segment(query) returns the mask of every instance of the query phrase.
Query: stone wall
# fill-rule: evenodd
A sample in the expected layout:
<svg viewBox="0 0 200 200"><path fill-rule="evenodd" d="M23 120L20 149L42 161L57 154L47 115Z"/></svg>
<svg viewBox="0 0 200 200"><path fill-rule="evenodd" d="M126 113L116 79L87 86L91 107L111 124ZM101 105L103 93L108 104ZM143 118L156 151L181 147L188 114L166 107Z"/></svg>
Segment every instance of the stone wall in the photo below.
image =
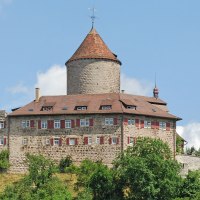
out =
<svg viewBox="0 0 200 200"><path fill-rule="evenodd" d="M182 167L181 171L181 175L183 176L187 175L189 170L193 171L196 170L200 170L200 157L185 155L177 155L176 158L176 160L180 163Z"/></svg>
<svg viewBox="0 0 200 200"><path fill-rule="evenodd" d="M118 63L111 61L105 60L91 59L88 59L84 60L79 60L68 63L67 68L67 93L68 95L73 94L89 94L110 93L119 93L120 91L120 66Z"/></svg>
<svg viewBox="0 0 200 200"><path fill-rule="evenodd" d="M38 126L38 121L43 120L53 120L58 119L60 120L69 119L75 122L79 119L85 118L86 115L47 116L39 117L11 117L10 140L10 154L11 172L25 172L26 168L24 164L26 153L37 154L41 154L54 160L57 162L62 158L68 155L72 156L73 161L78 165L84 159L88 158L94 161L101 160L110 167L114 158L124 149L131 145L129 138L146 137L160 138L169 144L170 148L173 150L174 143L173 140L174 126L169 131L156 129L137 127L135 125L130 125L124 120L131 118L136 119L136 117L128 115L123 116L118 114L114 115L109 114L105 115L95 114L97 115L87 115L87 118L93 119L93 123L88 127L80 127L75 123L74 127L69 129L65 128L57 129L40 129ZM22 128L21 125L22 120L29 120L34 121L32 128ZM114 124L112 125L105 125L105 118L113 118ZM74 145L69 145L67 141L71 138L78 142ZM87 138L91 136L92 143L90 144L85 143L85 138ZM103 142L97 145L97 137L102 138ZM52 144L55 140L59 140L59 144ZM140 117L140 120L150 119L151 118ZM112 138L115 138L116 143L112 144ZM26 144L23 144L25 139Z"/></svg>

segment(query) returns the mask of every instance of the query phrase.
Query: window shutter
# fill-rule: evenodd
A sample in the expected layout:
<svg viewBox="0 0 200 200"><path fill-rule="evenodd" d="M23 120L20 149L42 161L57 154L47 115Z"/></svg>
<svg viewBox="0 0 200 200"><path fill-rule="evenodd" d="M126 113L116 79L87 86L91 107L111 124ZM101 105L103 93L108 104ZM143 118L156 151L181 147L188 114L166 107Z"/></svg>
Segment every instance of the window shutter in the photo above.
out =
<svg viewBox="0 0 200 200"><path fill-rule="evenodd" d="M30 120L30 127L33 128L34 128L34 120Z"/></svg>
<svg viewBox="0 0 200 200"><path fill-rule="evenodd" d="M66 128L65 127L65 120L60 120L61 128L62 129Z"/></svg>
<svg viewBox="0 0 200 200"><path fill-rule="evenodd" d="M48 122L48 129L53 129L54 127L54 120L48 120L47 124Z"/></svg>
<svg viewBox="0 0 200 200"><path fill-rule="evenodd" d="M156 129L159 129L159 122L157 120L156 125Z"/></svg>
<svg viewBox="0 0 200 200"><path fill-rule="evenodd" d="M59 138L59 146L62 146L62 138Z"/></svg>
<svg viewBox="0 0 200 200"><path fill-rule="evenodd" d="M144 120L140 120L140 128L144 128Z"/></svg>
<svg viewBox="0 0 200 200"><path fill-rule="evenodd" d="M8 144L7 143L7 139L5 137L4 139L4 145Z"/></svg>
<svg viewBox="0 0 200 200"><path fill-rule="evenodd" d="M89 125L92 126L93 126L93 122L94 124L93 119L89 119Z"/></svg>
<svg viewBox="0 0 200 200"><path fill-rule="evenodd" d="M69 145L69 138L66 139L66 144Z"/></svg>
<svg viewBox="0 0 200 200"><path fill-rule="evenodd" d="M73 120L71 120L71 127L74 128L75 126L75 121Z"/></svg>
<svg viewBox="0 0 200 200"><path fill-rule="evenodd" d="M109 140L109 144L112 144L112 138L110 136Z"/></svg>
<svg viewBox="0 0 200 200"><path fill-rule="evenodd" d="M119 138L117 138L117 144L119 144Z"/></svg>
<svg viewBox="0 0 200 200"><path fill-rule="evenodd" d="M127 137L127 144L130 144L130 137Z"/></svg>
<svg viewBox="0 0 200 200"><path fill-rule="evenodd" d="M6 124L7 125L5 120L4 123L4 128L6 128Z"/></svg>
<svg viewBox="0 0 200 200"><path fill-rule="evenodd" d="M41 120L38 120L38 129L41 129Z"/></svg>
<svg viewBox="0 0 200 200"><path fill-rule="evenodd" d="M152 121L151 124L151 129L154 129L155 127L155 121Z"/></svg>
<svg viewBox="0 0 200 200"><path fill-rule="evenodd" d="M135 119L135 124L138 129L139 127L139 119Z"/></svg>
<svg viewBox="0 0 200 200"><path fill-rule="evenodd" d="M87 145L88 143L88 137L84 137L84 144Z"/></svg>
<svg viewBox="0 0 200 200"><path fill-rule="evenodd" d="M166 130L169 131L170 131L170 123L168 121L166 124Z"/></svg>
<svg viewBox="0 0 200 200"><path fill-rule="evenodd" d="M128 119L126 118L124 118L124 124L127 125L128 125Z"/></svg>
<svg viewBox="0 0 200 200"><path fill-rule="evenodd" d="M75 138L75 145L78 145L78 138Z"/></svg>
<svg viewBox="0 0 200 200"><path fill-rule="evenodd" d="M135 138L134 136L134 144L136 144L137 140L136 136Z"/></svg>
<svg viewBox="0 0 200 200"><path fill-rule="evenodd" d="M53 138L50 138L50 145L53 146L54 140Z"/></svg>
<svg viewBox="0 0 200 200"><path fill-rule="evenodd" d="M114 125L117 125L117 118L114 118Z"/></svg>
<svg viewBox="0 0 200 200"><path fill-rule="evenodd" d="M80 119L76 119L76 126L79 127L80 127Z"/></svg>
<svg viewBox="0 0 200 200"><path fill-rule="evenodd" d="M104 144L104 137L102 135L100 138L100 144Z"/></svg>

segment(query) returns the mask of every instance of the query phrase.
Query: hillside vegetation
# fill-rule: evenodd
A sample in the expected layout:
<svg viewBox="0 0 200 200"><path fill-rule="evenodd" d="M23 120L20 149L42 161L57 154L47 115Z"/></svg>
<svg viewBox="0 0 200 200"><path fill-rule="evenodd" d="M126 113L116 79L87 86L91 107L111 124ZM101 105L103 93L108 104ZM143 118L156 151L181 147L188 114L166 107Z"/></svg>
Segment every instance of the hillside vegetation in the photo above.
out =
<svg viewBox="0 0 200 200"><path fill-rule="evenodd" d="M140 138L134 146L129 148L116 158L111 169L106 166L100 161L94 162L88 160L84 160L79 167L74 166L70 156L63 158L60 162L59 166L55 166L53 162L44 158L43 156L27 155L27 162L29 169L28 175L13 175L1 174L1 190L0 199L5 200L55 200L139 200L143 199L148 200L200 200L200 171L189 172L186 178L180 177L180 165L170 156L172 155L168 146L160 140L145 138ZM58 171L63 172L58 174Z"/></svg>

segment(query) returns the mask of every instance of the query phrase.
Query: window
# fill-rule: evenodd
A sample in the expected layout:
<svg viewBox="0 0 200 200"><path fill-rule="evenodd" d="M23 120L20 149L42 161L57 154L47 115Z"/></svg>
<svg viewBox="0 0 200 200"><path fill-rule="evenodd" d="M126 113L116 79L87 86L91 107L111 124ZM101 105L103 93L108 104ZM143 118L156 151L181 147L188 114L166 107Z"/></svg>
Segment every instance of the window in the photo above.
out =
<svg viewBox="0 0 200 200"><path fill-rule="evenodd" d="M78 106L77 105L76 110L87 110L87 106Z"/></svg>
<svg viewBox="0 0 200 200"><path fill-rule="evenodd" d="M114 118L105 118L105 125L113 125L114 120L112 119Z"/></svg>
<svg viewBox="0 0 200 200"><path fill-rule="evenodd" d="M30 120L23 120L21 126L22 124L22 128L29 128L30 126Z"/></svg>
<svg viewBox="0 0 200 200"><path fill-rule="evenodd" d="M88 127L89 125L89 119L85 118L87 119L80 119L80 126L83 127Z"/></svg>
<svg viewBox="0 0 200 200"><path fill-rule="evenodd" d="M151 128L151 121L146 121L145 119L144 124L144 128Z"/></svg>
<svg viewBox="0 0 200 200"><path fill-rule="evenodd" d="M159 129L164 130L166 130L166 122L159 122Z"/></svg>
<svg viewBox="0 0 200 200"><path fill-rule="evenodd" d="M54 140L54 143L53 144L57 146L59 146L60 142L60 139L58 138L54 138L53 142Z"/></svg>
<svg viewBox="0 0 200 200"><path fill-rule="evenodd" d="M54 120L54 127L55 129L59 129L60 127L60 120Z"/></svg>
<svg viewBox="0 0 200 200"><path fill-rule="evenodd" d="M0 145L4 145L4 138L2 137L0 137Z"/></svg>
<svg viewBox="0 0 200 200"><path fill-rule="evenodd" d="M131 109L136 110L136 107L134 106L126 106L126 109Z"/></svg>
<svg viewBox="0 0 200 200"><path fill-rule="evenodd" d="M65 120L65 128L71 128L71 120Z"/></svg>
<svg viewBox="0 0 200 200"><path fill-rule="evenodd" d="M100 137L96 137L96 144L100 144Z"/></svg>
<svg viewBox="0 0 200 200"><path fill-rule="evenodd" d="M135 124L135 120L133 119L128 119L128 125L134 125Z"/></svg>
<svg viewBox="0 0 200 200"><path fill-rule="evenodd" d="M41 128L43 129L47 129L47 121L46 120L42 120L41 123Z"/></svg>
<svg viewBox="0 0 200 200"><path fill-rule="evenodd" d="M3 129L4 127L4 121L0 121L0 129Z"/></svg>
<svg viewBox="0 0 200 200"><path fill-rule="evenodd" d="M101 110L111 110L112 108L112 106L110 105L103 105L105 106L101 106Z"/></svg>
<svg viewBox="0 0 200 200"><path fill-rule="evenodd" d="M92 143L92 137L88 137L88 144L91 145Z"/></svg>
<svg viewBox="0 0 200 200"><path fill-rule="evenodd" d="M23 138L22 143L23 147L24 146L28 145L28 139L27 138Z"/></svg>
<svg viewBox="0 0 200 200"><path fill-rule="evenodd" d="M50 139L48 138L46 138L45 144L48 145L50 145Z"/></svg>
<svg viewBox="0 0 200 200"><path fill-rule="evenodd" d="M134 142L134 137L130 137L130 144L132 144L133 146Z"/></svg>
<svg viewBox="0 0 200 200"><path fill-rule="evenodd" d="M76 139L74 138L70 138L69 141L69 145L75 145L76 143Z"/></svg>
<svg viewBox="0 0 200 200"><path fill-rule="evenodd" d="M112 137L112 139L111 143L113 144L117 144L117 137Z"/></svg>

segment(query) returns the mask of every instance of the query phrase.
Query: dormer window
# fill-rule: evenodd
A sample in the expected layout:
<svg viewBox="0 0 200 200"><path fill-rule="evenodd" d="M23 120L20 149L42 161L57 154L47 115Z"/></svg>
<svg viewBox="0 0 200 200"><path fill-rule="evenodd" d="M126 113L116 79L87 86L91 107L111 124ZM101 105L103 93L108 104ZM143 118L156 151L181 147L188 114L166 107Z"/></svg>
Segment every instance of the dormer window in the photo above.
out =
<svg viewBox="0 0 200 200"><path fill-rule="evenodd" d="M41 108L41 111L52 111L55 104L55 102L45 102Z"/></svg>
<svg viewBox="0 0 200 200"><path fill-rule="evenodd" d="M132 110L136 110L136 105L134 105L132 101L129 99L122 99L120 100L125 108L126 109Z"/></svg>
<svg viewBox="0 0 200 200"><path fill-rule="evenodd" d="M136 110L136 106L128 105L127 104L126 109L129 109Z"/></svg>
<svg viewBox="0 0 200 200"><path fill-rule="evenodd" d="M99 108L102 110L111 110L112 109L112 105L104 105Z"/></svg>
<svg viewBox="0 0 200 200"><path fill-rule="evenodd" d="M82 110L87 110L87 106L77 106L76 105L75 110L81 111Z"/></svg>

